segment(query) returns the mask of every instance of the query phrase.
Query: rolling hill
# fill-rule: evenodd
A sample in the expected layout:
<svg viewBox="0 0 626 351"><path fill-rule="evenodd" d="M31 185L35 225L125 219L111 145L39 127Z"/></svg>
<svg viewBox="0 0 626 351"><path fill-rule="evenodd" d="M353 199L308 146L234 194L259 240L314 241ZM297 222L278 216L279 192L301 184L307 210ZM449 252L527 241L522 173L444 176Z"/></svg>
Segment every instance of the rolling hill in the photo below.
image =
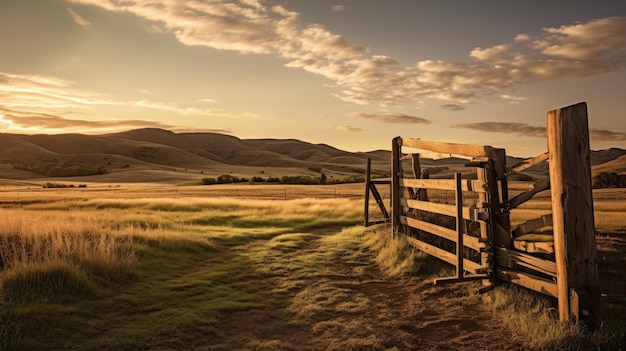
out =
<svg viewBox="0 0 626 351"><path fill-rule="evenodd" d="M69 168L93 173L87 177L91 181L156 181L162 173L162 179L187 181L198 180L202 177L229 174L248 177L256 175L274 176L289 175L319 176L322 172L329 176L363 175L367 158L372 159L374 176L383 176L389 172L390 151L378 150L367 152L349 152L324 144L314 144L293 139L240 139L233 136L214 133L179 133L153 128L144 128L117 133L101 135L68 134L42 135L0 134L0 179L30 179L45 178L45 170L56 167ZM593 151L591 161L595 172L623 172L626 168L626 150L613 148L607 150ZM438 171L445 170L442 174L451 172L463 166L465 160L452 158L440 160L423 159L422 166ZM530 169L528 174L535 178L547 175L547 164ZM508 162L512 164L522 159L509 157ZM43 165L45 169L37 168Z"/></svg>

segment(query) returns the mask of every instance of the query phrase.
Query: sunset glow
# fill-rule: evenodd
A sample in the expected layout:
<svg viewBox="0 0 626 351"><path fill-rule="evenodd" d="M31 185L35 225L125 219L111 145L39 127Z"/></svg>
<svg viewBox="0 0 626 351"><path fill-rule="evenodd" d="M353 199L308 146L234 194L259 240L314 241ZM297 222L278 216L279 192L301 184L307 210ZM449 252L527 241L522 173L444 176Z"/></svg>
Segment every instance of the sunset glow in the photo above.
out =
<svg viewBox="0 0 626 351"><path fill-rule="evenodd" d="M378 1L243 0L215 1L139 0L37 0L1 2L0 7L1 48L0 67L0 132L97 134L151 126L176 131L212 131L244 138L293 138L315 143L325 143L349 151L388 149L393 136L504 146L511 155L532 155L545 151L545 112L583 101L588 102L592 148L626 147L626 101L623 97L626 87L626 3L608 0L568 2L567 8L546 2L456 1L439 2L402 0L391 3Z"/></svg>

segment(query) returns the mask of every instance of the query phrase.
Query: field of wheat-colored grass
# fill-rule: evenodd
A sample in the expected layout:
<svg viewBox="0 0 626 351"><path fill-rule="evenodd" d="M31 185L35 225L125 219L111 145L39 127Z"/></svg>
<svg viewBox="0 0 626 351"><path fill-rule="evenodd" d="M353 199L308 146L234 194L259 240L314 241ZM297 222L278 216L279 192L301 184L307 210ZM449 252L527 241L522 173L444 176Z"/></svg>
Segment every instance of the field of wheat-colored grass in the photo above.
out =
<svg viewBox="0 0 626 351"><path fill-rule="evenodd" d="M514 301L527 301L527 293L499 289L485 296L476 295L471 285L434 288L432 277L453 274L451 267L414 250L400 238L391 239L387 226L363 228L362 184L331 187L261 186L178 187L154 184L114 185L90 185L86 188L44 189L33 185L5 186L0 193L0 267L0 350L74 349L85 350L233 350L292 350L409 349L421 344L433 348L488 347L504 349L559 347L585 342L589 345L615 345L623 340L624 330L611 329L590 336L558 323L550 315L549 302L524 302L542 308L516 307ZM596 202L596 222L602 218L601 232L621 233L625 227L622 202L606 200ZM544 202L525 204L515 222L548 211ZM539 320L543 323L532 329L537 341L528 343L528 335L516 332ZM253 196L252 189L280 194L276 199ZM465 339L458 329L474 336ZM249 194L228 198L233 193ZM502 315L514 316L503 322ZM502 322L511 328L503 331Z"/></svg>

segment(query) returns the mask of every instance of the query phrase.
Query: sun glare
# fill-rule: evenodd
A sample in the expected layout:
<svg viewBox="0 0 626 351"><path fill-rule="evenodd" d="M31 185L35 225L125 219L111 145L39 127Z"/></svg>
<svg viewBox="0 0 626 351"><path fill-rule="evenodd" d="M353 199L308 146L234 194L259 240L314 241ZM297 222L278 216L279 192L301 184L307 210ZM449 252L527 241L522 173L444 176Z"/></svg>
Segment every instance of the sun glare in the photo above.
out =
<svg viewBox="0 0 626 351"><path fill-rule="evenodd" d="M3 118L5 117L4 114L0 113L0 123L6 124L7 125L7 129L13 129L13 122L10 120Z"/></svg>

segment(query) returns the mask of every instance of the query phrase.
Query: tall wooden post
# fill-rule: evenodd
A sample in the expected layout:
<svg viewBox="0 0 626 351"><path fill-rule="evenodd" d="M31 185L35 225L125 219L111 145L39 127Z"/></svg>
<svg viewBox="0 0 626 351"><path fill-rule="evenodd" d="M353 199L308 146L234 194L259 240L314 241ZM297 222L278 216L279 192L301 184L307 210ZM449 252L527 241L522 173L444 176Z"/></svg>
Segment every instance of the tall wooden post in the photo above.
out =
<svg viewBox="0 0 626 351"><path fill-rule="evenodd" d="M580 318L593 321L597 316L599 305L599 283L594 225L588 122L586 103L582 103L547 112L547 127L549 162L555 251L555 258L557 269L557 292L560 321L567 321L573 316L576 320Z"/></svg>
<svg viewBox="0 0 626 351"><path fill-rule="evenodd" d="M364 208L364 225L366 228L369 224L369 211L370 189L371 167L371 160L369 157L367 160L366 168L365 185Z"/></svg>
<svg viewBox="0 0 626 351"><path fill-rule="evenodd" d="M463 227L464 223L463 212L463 201L462 182L462 178L461 173L455 173L455 202L457 211L456 216L456 224L457 240L456 245L457 263L456 267L457 277L459 280L463 279L464 274L464 270L463 266L464 262L464 244L463 239L464 232Z"/></svg>
<svg viewBox="0 0 626 351"><path fill-rule="evenodd" d="M402 175L401 155L402 139L401 137L395 137L392 141L391 179L391 223L392 235L396 234L400 225L400 179Z"/></svg>

